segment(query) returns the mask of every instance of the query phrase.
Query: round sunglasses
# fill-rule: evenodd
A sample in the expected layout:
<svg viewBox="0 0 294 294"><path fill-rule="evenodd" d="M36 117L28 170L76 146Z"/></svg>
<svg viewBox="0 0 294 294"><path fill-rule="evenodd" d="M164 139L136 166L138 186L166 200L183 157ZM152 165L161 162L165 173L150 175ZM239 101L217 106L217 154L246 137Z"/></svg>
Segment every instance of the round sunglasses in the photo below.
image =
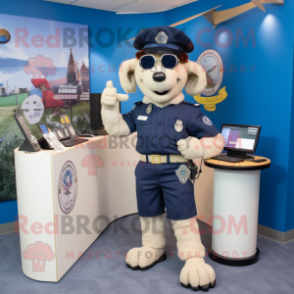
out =
<svg viewBox="0 0 294 294"><path fill-rule="evenodd" d="M165 54L160 57L162 58L156 58L152 55L144 55L140 58L140 62L139 63L142 68L147 70L153 68L156 62L157 61L161 61L162 66L168 69L172 69L178 65L179 61L178 57L176 55L170 54Z"/></svg>

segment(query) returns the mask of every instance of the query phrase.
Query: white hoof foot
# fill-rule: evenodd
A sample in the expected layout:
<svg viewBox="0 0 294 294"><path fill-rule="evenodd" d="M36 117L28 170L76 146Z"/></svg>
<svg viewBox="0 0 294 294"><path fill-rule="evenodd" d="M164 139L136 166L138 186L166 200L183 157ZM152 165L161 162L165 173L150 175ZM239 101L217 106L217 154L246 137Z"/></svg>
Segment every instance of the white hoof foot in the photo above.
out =
<svg viewBox="0 0 294 294"><path fill-rule="evenodd" d="M182 286L186 288L190 288L195 291L201 290L203 291L207 291L215 286L215 273L213 269L210 265L206 264L203 258L189 258L186 262L180 273L180 282Z"/></svg>
<svg viewBox="0 0 294 294"><path fill-rule="evenodd" d="M138 248L134 248L128 251L126 258L126 262L127 266L134 270L140 269L141 270L146 270L152 267L158 263L165 260L166 258L164 251L164 249L154 249L150 247L145 246Z"/></svg>

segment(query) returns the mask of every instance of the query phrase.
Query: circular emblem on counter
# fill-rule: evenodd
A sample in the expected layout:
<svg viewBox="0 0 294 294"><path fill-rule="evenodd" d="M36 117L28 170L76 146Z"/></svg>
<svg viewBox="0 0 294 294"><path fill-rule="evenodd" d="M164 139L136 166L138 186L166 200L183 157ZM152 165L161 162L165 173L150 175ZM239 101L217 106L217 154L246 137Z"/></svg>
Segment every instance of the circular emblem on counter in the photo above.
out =
<svg viewBox="0 0 294 294"><path fill-rule="evenodd" d="M210 96L217 92L220 87L222 83L223 77L223 62L221 56L214 50L209 49L209 50L204 51L199 57L197 61L198 64L206 71L207 81L207 88L201 93L207 96Z"/></svg>
<svg viewBox="0 0 294 294"><path fill-rule="evenodd" d="M77 178L77 174L76 169L72 161L67 161L63 166L59 177L58 186L58 195L60 207L65 214L68 214L73 210L76 200L78 188Z"/></svg>

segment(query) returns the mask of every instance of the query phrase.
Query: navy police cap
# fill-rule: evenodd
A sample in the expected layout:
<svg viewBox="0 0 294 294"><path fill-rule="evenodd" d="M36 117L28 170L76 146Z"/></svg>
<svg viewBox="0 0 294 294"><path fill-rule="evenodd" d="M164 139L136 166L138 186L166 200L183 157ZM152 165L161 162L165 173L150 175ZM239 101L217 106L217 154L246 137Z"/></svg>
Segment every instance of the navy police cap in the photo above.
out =
<svg viewBox="0 0 294 294"><path fill-rule="evenodd" d="M136 36L133 44L134 48L138 50L142 50L147 53L160 54L171 53L179 55L183 52L188 54L194 50L194 46L191 40L185 33L178 29L173 27L167 26L158 26L143 30Z"/></svg>

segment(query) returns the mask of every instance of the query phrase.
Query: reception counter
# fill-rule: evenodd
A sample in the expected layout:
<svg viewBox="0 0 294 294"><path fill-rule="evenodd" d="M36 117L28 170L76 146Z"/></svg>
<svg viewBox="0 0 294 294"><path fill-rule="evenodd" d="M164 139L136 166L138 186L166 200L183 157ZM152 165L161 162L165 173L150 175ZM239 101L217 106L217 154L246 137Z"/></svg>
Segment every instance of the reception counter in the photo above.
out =
<svg viewBox="0 0 294 294"><path fill-rule="evenodd" d="M20 241L23 273L30 278L41 281L58 282L62 277L95 240L110 222L120 217L137 212L135 189L134 170L140 155L134 150L135 136L118 139L105 136L88 139L89 141L77 146L69 148L60 153L50 150L31 153L15 150L16 177L18 204Z"/></svg>

